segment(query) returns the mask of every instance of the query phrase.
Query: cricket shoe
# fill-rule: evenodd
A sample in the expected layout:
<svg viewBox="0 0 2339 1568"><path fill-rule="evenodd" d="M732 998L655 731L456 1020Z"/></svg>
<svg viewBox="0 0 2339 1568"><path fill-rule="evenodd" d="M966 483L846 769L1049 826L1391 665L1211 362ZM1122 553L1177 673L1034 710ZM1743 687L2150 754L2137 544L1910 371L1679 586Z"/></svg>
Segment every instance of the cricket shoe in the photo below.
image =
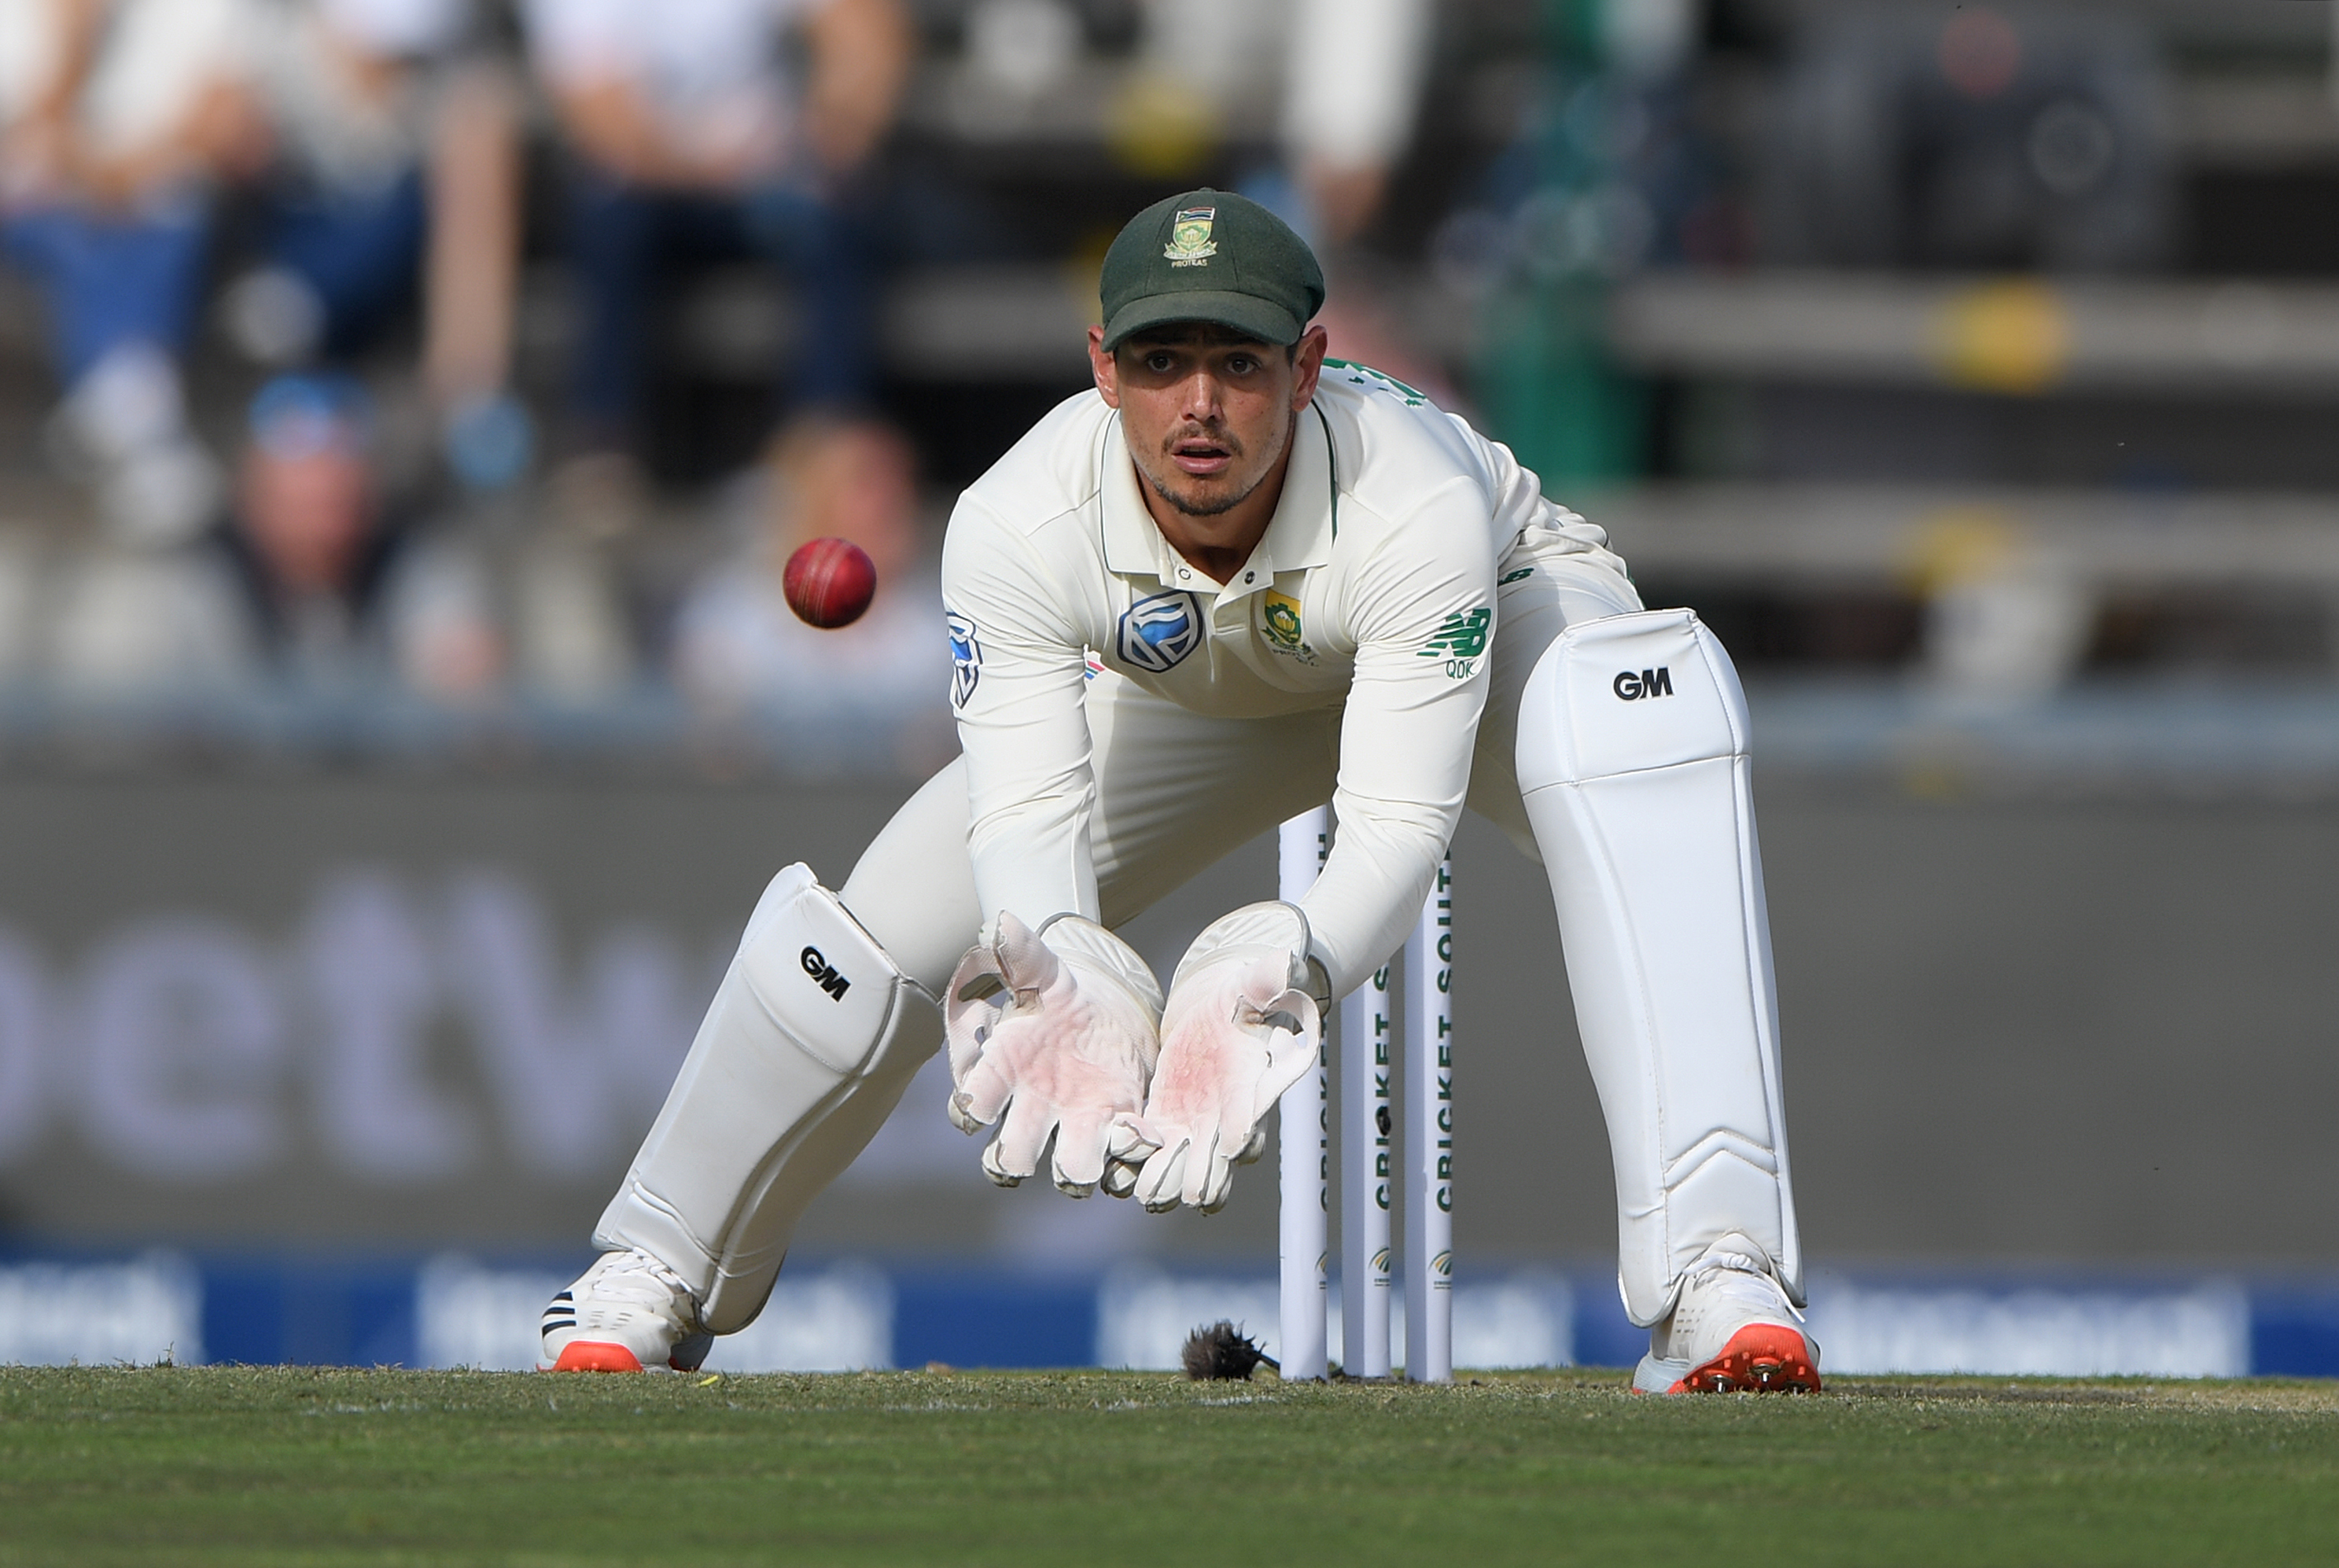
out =
<svg viewBox="0 0 2339 1568"><path fill-rule="evenodd" d="M1635 1369L1634 1390L1652 1393L1817 1392L1821 1387L1819 1350L1762 1248L1741 1233L1729 1233L1712 1244L1685 1273L1673 1311L1653 1330L1651 1350Z"/></svg>
<svg viewBox="0 0 2339 1568"><path fill-rule="evenodd" d="M695 1371L706 1357L713 1338L697 1326L697 1303L676 1272L642 1250L627 1249L605 1253L576 1283L555 1296L542 1317L539 1371L638 1373L650 1366L667 1366L678 1371Z"/></svg>

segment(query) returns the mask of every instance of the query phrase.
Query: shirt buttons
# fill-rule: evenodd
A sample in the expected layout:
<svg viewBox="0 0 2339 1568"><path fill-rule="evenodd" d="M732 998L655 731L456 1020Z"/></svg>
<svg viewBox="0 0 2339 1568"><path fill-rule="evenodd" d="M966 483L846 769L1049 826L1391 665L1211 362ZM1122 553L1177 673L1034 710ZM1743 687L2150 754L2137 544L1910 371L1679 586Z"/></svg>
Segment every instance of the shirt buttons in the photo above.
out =
<svg viewBox="0 0 2339 1568"><path fill-rule="evenodd" d="M1256 575L1255 572L1246 572L1244 578L1246 584L1254 583Z"/></svg>

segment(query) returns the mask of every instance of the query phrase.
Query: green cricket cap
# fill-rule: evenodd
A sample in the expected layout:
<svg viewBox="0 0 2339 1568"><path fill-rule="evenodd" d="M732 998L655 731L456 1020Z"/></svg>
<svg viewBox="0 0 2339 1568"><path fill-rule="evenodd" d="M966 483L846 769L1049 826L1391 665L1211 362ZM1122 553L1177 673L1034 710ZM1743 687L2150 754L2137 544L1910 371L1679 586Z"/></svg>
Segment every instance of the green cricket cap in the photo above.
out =
<svg viewBox="0 0 2339 1568"><path fill-rule="evenodd" d="M1296 344L1326 298L1322 271L1308 246L1290 227L1262 205L1238 194L1204 188L1156 202L1125 224L1107 252L1100 283L1107 351L1137 331L1171 322L1202 321L1228 327L1265 343Z"/></svg>

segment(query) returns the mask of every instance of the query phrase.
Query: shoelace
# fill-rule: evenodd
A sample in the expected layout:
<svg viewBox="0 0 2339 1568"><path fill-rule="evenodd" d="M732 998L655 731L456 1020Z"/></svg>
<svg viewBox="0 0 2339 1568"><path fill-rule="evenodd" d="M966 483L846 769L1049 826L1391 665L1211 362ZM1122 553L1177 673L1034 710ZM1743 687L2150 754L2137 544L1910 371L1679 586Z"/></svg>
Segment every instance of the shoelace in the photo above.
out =
<svg viewBox="0 0 2339 1568"><path fill-rule="evenodd" d="M1710 1253L1690 1267L1689 1279L1701 1283L1709 1276L1721 1273L1750 1277L1743 1281L1731 1280L1720 1282L1725 1288L1735 1284L1752 1290L1758 1280L1763 1287L1764 1306L1781 1305L1798 1324L1805 1321L1804 1312L1796 1307L1762 1260L1744 1253L1729 1251Z"/></svg>
<svg viewBox="0 0 2339 1568"><path fill-rule="evenodd" d="M1693 1277L1722 1269L1760 1274L1767 1272L1756 1259L1747 1254L1732 1251L1707 1253L1692 1266Z"/></svg>
<svg viewBox="0 0 2339 1568"><path fill-rule="evenodd" d="M679 1276L655 1257L635 1249L609 1265L595 1283L593 1294L652 1307L669 1304L677 1298L689 1302L690 1291Z"/></svg>

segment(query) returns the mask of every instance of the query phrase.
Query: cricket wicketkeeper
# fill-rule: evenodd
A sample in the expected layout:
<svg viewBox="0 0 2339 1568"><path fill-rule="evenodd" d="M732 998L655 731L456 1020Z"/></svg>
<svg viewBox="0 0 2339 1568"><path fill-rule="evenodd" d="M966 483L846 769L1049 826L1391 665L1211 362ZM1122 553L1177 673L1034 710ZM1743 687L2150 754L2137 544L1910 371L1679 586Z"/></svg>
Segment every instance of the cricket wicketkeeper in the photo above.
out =
<svg viewBox="0 0 2339 1568"><path fill-rule="evenodd" d="M1772 967L1740 686L1723 648L1689 610L1645 610L1601 530L1550 500L1510 453L1396 380L1327 357L1320 268L1297 234L1249 200L1205 189L1150 206L1121 230L1101 273L1104 325L1089 332L1095 388L1060 404L962 497L949 527L943 575L962 754L905 804L834 893L801 863L780 872L760 901L666 1103L595 1235L605 1255L545 1313L542 1366L567 1370L689 1367L763 1309L802 1210L862 1149L946 1034L960 1128L997 1128L981 1163L1006 1186L1042 1169L1068 1194L1135 1195L1150 1209L1220 1207L1280 1093L1314 1065L1322 1016L1399 948L1466 804L1549 872L1583 1042L1611 1131L1625 1307L1653 1336L1635 1386L1657 1391L1818 1387L1818 1348L1800 1326L1801 1260L1785 1143ZM1115 929L1209 864L1329 796L1337 830L1324 872L1303 900L1234 910L1201 932L1164 990Z"/></svg>

